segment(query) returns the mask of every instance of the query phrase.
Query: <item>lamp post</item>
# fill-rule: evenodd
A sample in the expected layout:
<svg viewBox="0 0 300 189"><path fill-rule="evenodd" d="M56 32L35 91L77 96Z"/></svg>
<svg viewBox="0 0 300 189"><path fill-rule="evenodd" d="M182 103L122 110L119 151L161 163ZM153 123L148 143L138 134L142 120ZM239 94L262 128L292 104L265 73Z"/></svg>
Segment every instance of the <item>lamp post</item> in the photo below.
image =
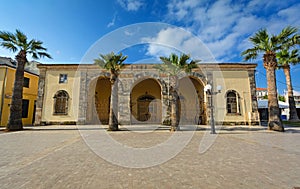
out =
<svg viewBox="0 0 300 189"><path fill-rule="evenodd" d="M217 87L217 91L213 91L213 88L211 84L207 84L204 88L204 90L209 96L209 102L210 106L209 107L211 112L209 113L211 113L210 120L211 130L211 134L216 134L215 129L214 111L213 100L213 96L219 93L221 93L221 89L223 88L219 85Z"/></svg>

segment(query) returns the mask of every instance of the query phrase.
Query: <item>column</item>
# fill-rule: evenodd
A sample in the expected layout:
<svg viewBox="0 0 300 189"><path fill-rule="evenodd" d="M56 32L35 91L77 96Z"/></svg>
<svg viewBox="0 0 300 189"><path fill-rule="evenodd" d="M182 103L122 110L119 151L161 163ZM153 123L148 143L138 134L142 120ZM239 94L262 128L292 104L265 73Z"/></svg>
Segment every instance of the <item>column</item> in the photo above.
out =
<svg viewBox="0 0 300 189"><path fill-rule="evenodd" d="M82 125L86 123L86 119L87 103L87 71L85 70L80 70L82 71L77 71L79 72L80 82L80 86L79 105L78 120L77 124Z"/></svg>
<svg viewBox="0 0 300 189"><path fill-rule="evenodd" d="M252 112L251 113L251 119L249 124L254 125L258 125L260 120L259 119L258 106L256 94L256 90L255 75L255 71L254 69L252 70L248 70L248 74L250 87L251 105Z"/></svg>
<svg viewBox="0 0 300 189"><path fill-rule="evenodd" d="M34 125L41 125L42 117L43 103L44 99L45 81L46 72L46 68L39 68L40 73L39 76L38 93L37 101L36 104L36 108L35 121Z"/></svg>

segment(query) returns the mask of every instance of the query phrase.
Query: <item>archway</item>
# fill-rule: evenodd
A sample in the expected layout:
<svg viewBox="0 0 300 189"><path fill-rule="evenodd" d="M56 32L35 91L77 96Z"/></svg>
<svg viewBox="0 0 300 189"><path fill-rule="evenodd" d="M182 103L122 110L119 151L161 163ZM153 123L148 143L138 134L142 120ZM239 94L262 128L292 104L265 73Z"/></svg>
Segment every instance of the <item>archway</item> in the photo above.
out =
<svg viewBox="0 0 300 189"><path fill-rule="evenodd" d="M111 89L111 84L109 78L101 77L97 80L97 82L95 90L95 105L98 116L99 119L102 124L108 124L109 118L110 103Z"/></svg>
<svg viewBox="0 0 300 189"><path fill-rule="evenodd" d="M201 81L197 78L191 76L189 77L185 77L179 80L179 101L180 99L179 106L180 124L196 124L198 125L207 123L206 122L206 117L204 99L204 86Z"/></svg>
<svg viewBox="0 0 300 189"><path fill-rule="evenodd" d="M162 104L161 99L161 87L158 82L154 79L149 78L141 81L133 87L130 97L131 124L135 124L139 124L137 123L143 124L147 123L152 124L160 124L162 119L161 112L161 108Z"/></svg>
<svg viewBox="0 0 300 189"><path fill-rule="evenodd" d="M104 124L108 124L109 118L110 101L111 91L111 84L109 78L105 77L100 77L91 82L90 86L89 99L91 107L87 108L90 109L94 107L95 112L93 111L89 112L92 114L86 116L90 117L90 122L97 123Z"/></svg>

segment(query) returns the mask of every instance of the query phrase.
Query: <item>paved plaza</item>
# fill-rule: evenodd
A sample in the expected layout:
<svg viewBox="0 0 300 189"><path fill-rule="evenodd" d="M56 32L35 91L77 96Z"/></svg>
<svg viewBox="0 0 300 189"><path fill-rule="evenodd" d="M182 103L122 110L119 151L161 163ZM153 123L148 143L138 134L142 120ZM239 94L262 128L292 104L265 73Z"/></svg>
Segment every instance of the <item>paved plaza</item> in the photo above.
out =
<svg viewBox="0 0 300 189"><path fill-rule="evenodd" d="M287 128L285 133L281 133L269 131L264 127L255 126L255 127L242 126L217 128L218 134L213 136L209 135L209 127L205 126L198 127L196 131L186 130L174 133L170 133L167 128L161 127L154 129L150 127L134 126L121 127L122 131L114 132L108 132L103 128L96 126L79 126L80 130L75 126L42 126L38 127L25 127L25 131L13 132L6 132L0 131L1 152L0 163L0 188L141 188L291 188L300 187L300 128ZM111 155L112 161L103 158L97 149L97 145L103 149L100 153L110 152L109 139L115 141L119 144L134 149L151 149L167 142L174 134L176 140L184 140L190 136L191 139L178 154L161 163L155 160L161 158L161 154L167 155L164 147L154 155L150 153L144 157L145 168L140 164L134 164L138 159L127 156L125 151L119 150L124 155L122 160L117 160L120 154L115 151ZM156 162L156 165L150 166L149 162ZM172 145L168 144L170 149L178 146ZM120 166L123 164L128 162L128 166ZM106 140L97 140L103 138L111 138Z"/></svg>

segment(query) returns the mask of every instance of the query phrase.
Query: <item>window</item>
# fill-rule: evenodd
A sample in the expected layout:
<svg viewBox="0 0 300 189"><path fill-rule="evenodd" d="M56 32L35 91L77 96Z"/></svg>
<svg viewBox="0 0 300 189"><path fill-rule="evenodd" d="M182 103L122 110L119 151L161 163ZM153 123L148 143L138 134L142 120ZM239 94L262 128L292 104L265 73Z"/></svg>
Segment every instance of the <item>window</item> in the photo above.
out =
<svg viewBox="0 0 300 189"><path fill-rule="evenodd" d="M23 99L22 102L22 118L28 118L28 114L29 104L29 100Z"/></svg>
<svg viewBox="0 0 300 189"><path fill-rule="evenodd" d="M227 92L226 96L227 112L229 114L240 114L239 99L239 94L238 96L237 92L233 91L228 91L230 92Z"/></svg>
<svg viewBox="0 0 300 189"><path fill-rule="evenodd" d="M24 77L23 86L24 87L29 88L30 79L26 77Z"/></svg>
<svg viewBox="0 0 300 189"><path fill-rule="evenodd" d="M69 96L67 92L63 90L59 91L55 94L54 99L54 114L63 115L67 115L68 113L68 104Z"/></svg>
<svg viewBox="0 0 300 189"><path fill-rule="evenodd" d="M67 74L60 74L59 79L59 83L67 83Z"/></svg>

